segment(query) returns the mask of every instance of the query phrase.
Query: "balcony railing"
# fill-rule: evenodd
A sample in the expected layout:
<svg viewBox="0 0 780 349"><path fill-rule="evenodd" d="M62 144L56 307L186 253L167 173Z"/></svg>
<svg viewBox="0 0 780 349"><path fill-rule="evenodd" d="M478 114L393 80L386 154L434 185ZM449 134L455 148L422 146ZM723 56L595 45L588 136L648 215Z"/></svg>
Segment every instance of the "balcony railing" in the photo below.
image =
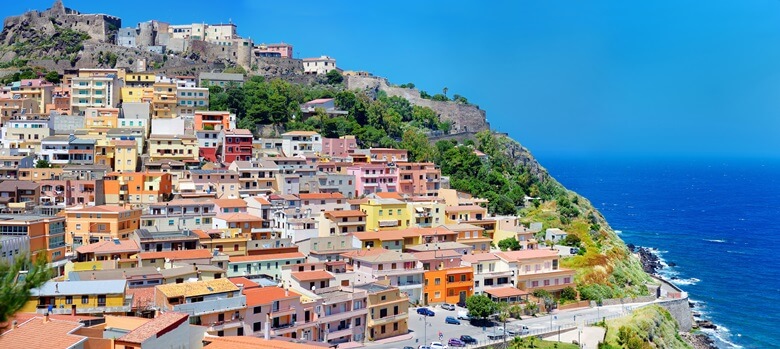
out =
<svg viewBox="0 0 780 349"><path fill-rule="evenodd" d="M223 331L223 330L241 327L243 324L243 318L240 317L232 320L220 321L211 324L211 326L207 328L209 332L219 331Z"/></svg>
<svg viewBox="0 0 780 349"><path fill-rule="evenodd" d="M373 271L375 275L380 276L400 275L415 274L421 274L425 271L420 268L402 268L400 269L393 269L375 270Z"/></svg>
<svg viewBox="0 0 780 349"><path fill-rule="evenodd" d="M373 319L369 318L368 321L370 325L379 325L386 324L394 322L405 319L408 319L408 313L400 313L400 314L389 316L384 317L377 319Z"/></svg>
<svg viewBox="0 0 780 349"><path fill-rule="evenodd" d="M197 316L211 313L224 312L246 308L246 300L244 296L235 296L231 298L220 298L201 302L180 304L173 307L173 311L186 313L192 316Z"/></svg>
<svg viewBox="0 0 780 349"><path fill-rule="evenodd" d="M360 309L327 315L325 315L319 319L321 323L325 323L339 321L352 318L356 316L365 315L369 312L367 308L362 308Z"/></svg>

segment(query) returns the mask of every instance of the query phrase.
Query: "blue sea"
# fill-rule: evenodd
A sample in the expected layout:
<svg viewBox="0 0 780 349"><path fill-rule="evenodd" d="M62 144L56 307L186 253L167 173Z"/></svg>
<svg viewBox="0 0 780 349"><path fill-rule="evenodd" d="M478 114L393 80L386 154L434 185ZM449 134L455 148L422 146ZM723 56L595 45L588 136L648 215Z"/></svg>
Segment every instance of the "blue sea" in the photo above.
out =
<svg viewBox="0 0 780 349"><path fill-rule="evenodd" d="M553 176L564 185L586 197L603 213L613 229L622 231L621 236L624 241L640 246L654 247L665 262L675 266L666 268L662 273L683 288L698 305L693 309L718 325L719 330L710 332L720 348L780 348L780 266L777 259L780 254L780 160L685 160L629 160L557 159L540 159Z"/></svg>

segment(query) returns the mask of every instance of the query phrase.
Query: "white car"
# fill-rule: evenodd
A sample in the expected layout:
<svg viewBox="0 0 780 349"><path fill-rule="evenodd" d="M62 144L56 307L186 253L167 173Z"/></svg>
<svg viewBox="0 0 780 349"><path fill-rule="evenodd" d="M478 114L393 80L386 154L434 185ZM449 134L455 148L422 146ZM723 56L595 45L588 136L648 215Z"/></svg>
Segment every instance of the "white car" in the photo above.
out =
<svg viewBox="0 0 780 349"><path fill-rule="evenodd" d="M464 320L470 320L467 309L466 311L461 311L457 313L457 319Z"/></svg>
<svg viewBox="0 0 780 349"><path fill-rule="evenodd" d="M448 346L443 344L440 342L431 342L430 344L430 348L433 349L448 349Z"/></svg>

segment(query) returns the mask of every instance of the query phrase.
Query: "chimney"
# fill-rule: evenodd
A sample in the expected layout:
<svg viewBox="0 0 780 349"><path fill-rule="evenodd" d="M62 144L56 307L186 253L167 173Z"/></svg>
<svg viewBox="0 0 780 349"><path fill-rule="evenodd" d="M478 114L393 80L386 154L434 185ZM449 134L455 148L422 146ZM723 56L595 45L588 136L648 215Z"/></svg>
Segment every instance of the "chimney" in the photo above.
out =
<svg viewBox="0 0 780 349"><path fill-rule="evenodd" d="M16 329L17 325L17 320L13 320L11 323L11 330Z"/></svg>
<svg viewBox="0 0 780 349"><path fill-rule="evenodd" d="M72 316L76 316L77 315L76 310L75 304L74 306L72 306L71 310L71 314Z"/></svg>
<svg viewBox="0 0 780 349"><path fill-rule="evenodd" d="M48 323L49 321L49 313L48 310L45 314L43 321L44 323Z"/></svg>
<svg viewBox="0 0 780 349"><path fill-rule="evenodd" d="M289 297L289 291L286 287L285 290L285 297Z"/></svg>

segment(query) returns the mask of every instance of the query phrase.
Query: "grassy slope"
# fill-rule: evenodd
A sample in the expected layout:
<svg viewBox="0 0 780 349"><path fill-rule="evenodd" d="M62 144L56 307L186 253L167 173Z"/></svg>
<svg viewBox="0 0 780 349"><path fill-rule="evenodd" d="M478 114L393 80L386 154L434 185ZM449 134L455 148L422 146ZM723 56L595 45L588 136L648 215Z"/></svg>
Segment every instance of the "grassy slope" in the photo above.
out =
<svg viewBox="0 0 780 349"><path fill-rule="evenodd" d="M669 312L657 305L653 305L636 310L629 316L607 321L607 330L605 343L614 347L620 348L619 329L624 326L631 329L631 332L636 333L642 342L641 348L692 348L678 335L678 325Z"/></svg>

